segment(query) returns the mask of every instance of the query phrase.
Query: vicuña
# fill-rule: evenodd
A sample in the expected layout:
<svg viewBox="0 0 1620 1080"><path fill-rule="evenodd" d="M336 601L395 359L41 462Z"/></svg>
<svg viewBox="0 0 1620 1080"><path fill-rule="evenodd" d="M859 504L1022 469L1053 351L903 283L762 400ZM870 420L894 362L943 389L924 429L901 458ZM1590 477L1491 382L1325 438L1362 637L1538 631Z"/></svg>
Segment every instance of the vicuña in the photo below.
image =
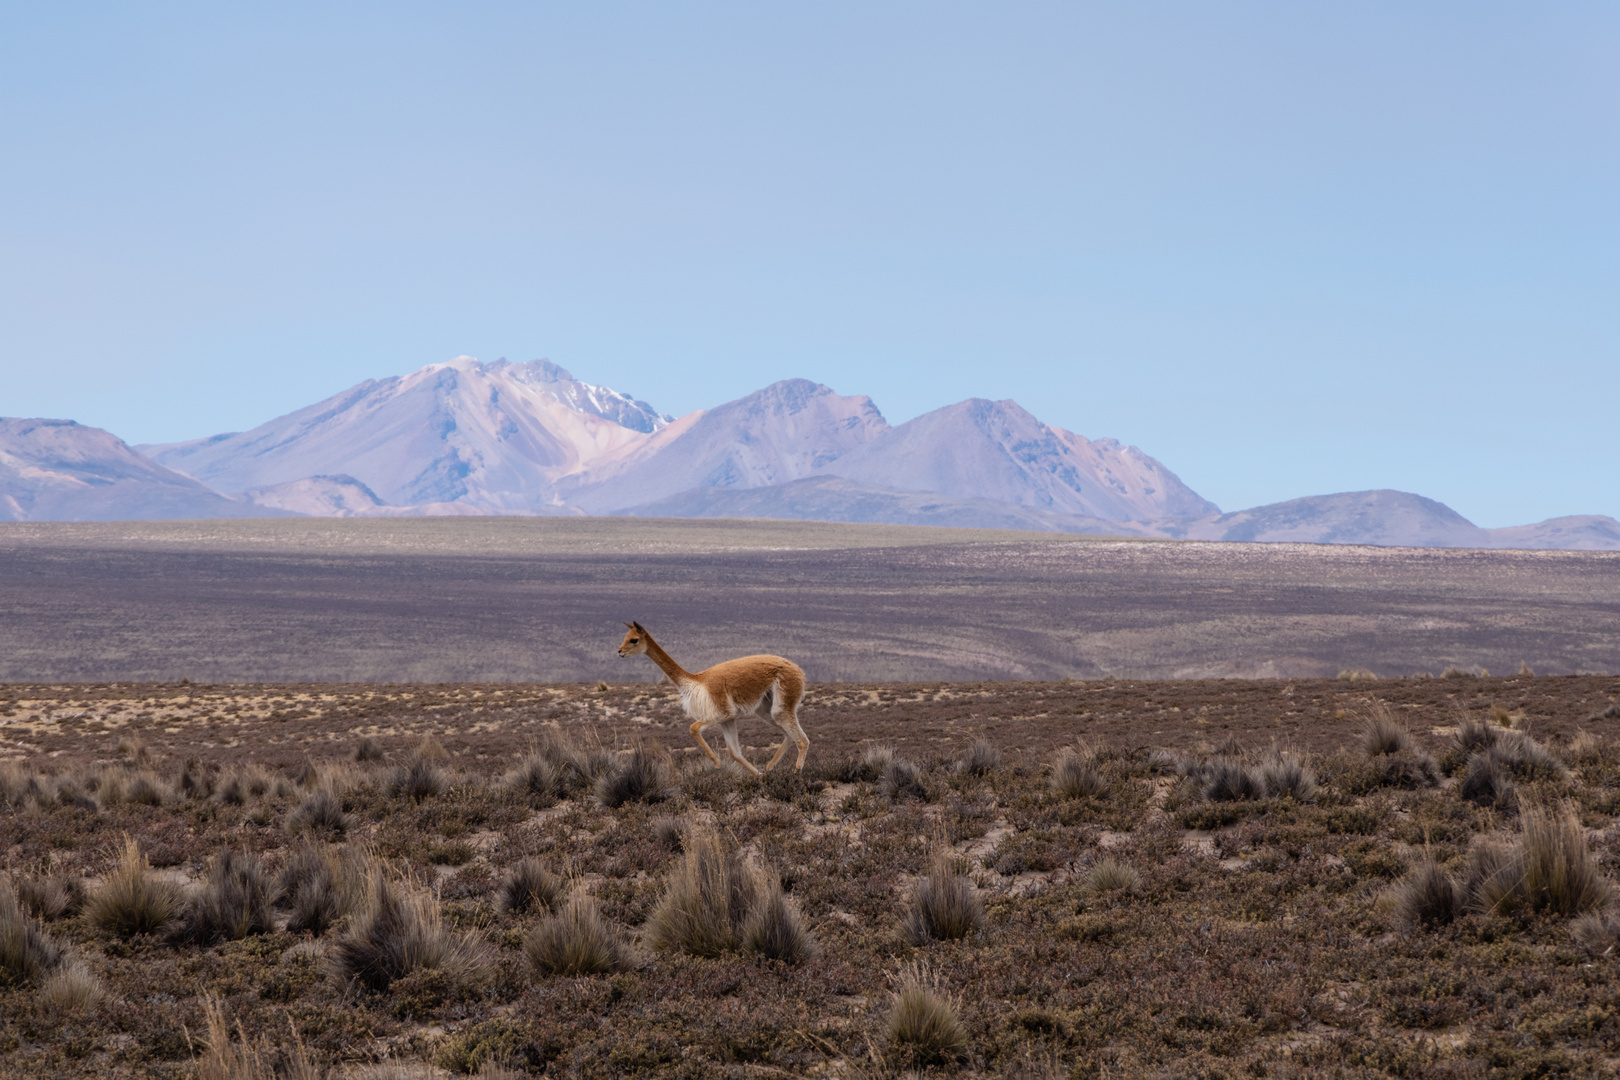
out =
<svg viewBox="0 0 1620 1080"><path fill-rule="evenodd" d="M725 661L695 673L686 671L665 652L639 623L632 622L618 650L620 656L648 655L671 680L678 690L683 710L692 721L688 731L717 768L722 764L702 735L704 728L720 727L730 757L757 777L761 773L743 756L738 737L738 719L751 714L778 728L785 736L764 768L766 772L778 764L791 740L797 747L796 772L803 767L809 743L795 714L805 689L805 676L801 668L780 655L753 655Z"/></svg>

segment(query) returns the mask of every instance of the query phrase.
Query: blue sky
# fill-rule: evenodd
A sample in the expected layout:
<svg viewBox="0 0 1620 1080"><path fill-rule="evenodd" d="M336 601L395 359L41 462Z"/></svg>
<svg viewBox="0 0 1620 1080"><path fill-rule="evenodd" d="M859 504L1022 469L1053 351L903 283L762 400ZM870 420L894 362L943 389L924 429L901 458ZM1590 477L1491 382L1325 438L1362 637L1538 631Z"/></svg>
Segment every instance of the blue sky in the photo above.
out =
<svg viewBox="0 0 1620 1080"><path fill-rule="evenodd" d="M358 382L462 355L551 360L679 414L797 375L870 396L894 422L969 396L1015 399L1052 424L1141 445L1226 510L1325 492L1390 486L1435 497L1487 527L1584 512L1620 515L1620 63L1620 7L1577 3L809 3L803 4L3 5L0 18L0 415L71 417L144 443L246 428Z"/></svg>

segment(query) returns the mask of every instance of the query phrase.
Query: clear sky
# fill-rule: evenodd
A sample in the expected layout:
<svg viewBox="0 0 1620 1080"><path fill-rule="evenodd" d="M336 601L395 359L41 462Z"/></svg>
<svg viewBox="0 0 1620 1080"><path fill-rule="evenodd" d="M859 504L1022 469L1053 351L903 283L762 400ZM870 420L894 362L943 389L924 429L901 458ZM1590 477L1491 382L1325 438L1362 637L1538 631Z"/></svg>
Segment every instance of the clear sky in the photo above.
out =
<svg viewBox="0 0 1620 1080"><path fill-rule="evenodd" d="M1620 507L1620 4L1551 2L1157 3L620 3L0 4L0 415L70 417L142 443L244 429L356 383L464 355L551 360L679 414L797 375L870 396L893 422L968 397L1013 398L1050 423L1139 445L1227 510L1309 494L1387 486L1427 494L1488 527Z"/></svg>

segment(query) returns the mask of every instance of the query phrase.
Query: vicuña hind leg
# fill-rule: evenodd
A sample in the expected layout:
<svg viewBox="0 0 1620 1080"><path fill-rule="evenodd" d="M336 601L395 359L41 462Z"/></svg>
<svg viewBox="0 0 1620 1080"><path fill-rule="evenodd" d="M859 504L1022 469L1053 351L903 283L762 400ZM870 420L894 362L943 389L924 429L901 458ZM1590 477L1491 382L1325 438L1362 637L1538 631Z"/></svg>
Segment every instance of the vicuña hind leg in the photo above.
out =
<svg viewBox="0 0 1620 1080"><path fill-rule="evenodd" d="M799 724L794 713L786 713L776 721L797 747L797 754L794 772L802 771L808 749L809 741ZM771 763L773 766L786 750L788 740L784 739L782 746L778 750Z"/></svg>

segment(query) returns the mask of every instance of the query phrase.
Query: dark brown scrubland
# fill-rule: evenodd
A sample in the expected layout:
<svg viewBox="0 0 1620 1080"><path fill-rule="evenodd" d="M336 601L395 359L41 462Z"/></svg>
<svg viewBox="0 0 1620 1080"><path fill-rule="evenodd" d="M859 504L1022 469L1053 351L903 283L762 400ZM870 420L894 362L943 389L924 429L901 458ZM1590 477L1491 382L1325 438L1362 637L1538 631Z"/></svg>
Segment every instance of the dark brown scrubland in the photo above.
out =
<svg viewBox="0 0 1620 1080"><path fill-rule="evenodd" d="M1 685L4 887L0 887L0 1073L49 1077L764 1076L1603 1076L1620 1069L1620 921L1614 905L1620 866L1620 677L814 684L800 715L812 744L806 772L755 779L696 762L672 688L657 684ZM762 760L765 728L744 722L744 743Z"/></svg>

